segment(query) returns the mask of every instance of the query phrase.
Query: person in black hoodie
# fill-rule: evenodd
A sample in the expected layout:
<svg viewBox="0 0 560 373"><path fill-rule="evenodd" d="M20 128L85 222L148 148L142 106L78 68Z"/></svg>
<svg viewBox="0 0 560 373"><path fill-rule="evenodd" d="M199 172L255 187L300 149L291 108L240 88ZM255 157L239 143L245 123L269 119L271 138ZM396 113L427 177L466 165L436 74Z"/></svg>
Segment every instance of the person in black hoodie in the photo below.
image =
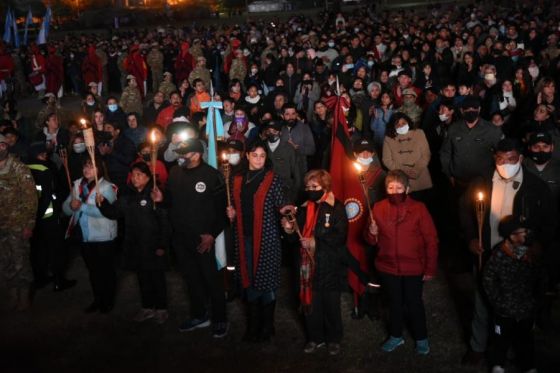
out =
<svg viewBox="0 0 560 373"><path fill-rule="evenodd" d="M168 319L165 270L167 266L166 252L169 246L170 230L167 215L167 210L161 206L155 205L151 197L153 185L152 173L148 164L144 162L136 162L131 167L131 180L121 197L111 204L99 193L100 210L103 215L110 219L124 218L125 229L124 244L124 261L126 268L136 271L140 289L142 307L133 319L139 323L153 318L160 325Z"/></svg>
<svg viewBox="0 0 560 373"><path fill-rule="evenodd" d="M171 169L165 192L155 190L154 201L169 207L169 218L173 229L172 244L176 254L180 271L184 274L189 289L191 313L191 318L185 321L179 328L181 332L204 328L212 325L213 338L223 338L227 333L229 327L227 321L223 274L217 267L214 242L226 225L226 189L224 180L220 172L204 162L202 158L204 151L202 143L197 139L188 139L175 152L179 154L178 165ZM207 310L208 299L211 305L211 315Z"/></svg>

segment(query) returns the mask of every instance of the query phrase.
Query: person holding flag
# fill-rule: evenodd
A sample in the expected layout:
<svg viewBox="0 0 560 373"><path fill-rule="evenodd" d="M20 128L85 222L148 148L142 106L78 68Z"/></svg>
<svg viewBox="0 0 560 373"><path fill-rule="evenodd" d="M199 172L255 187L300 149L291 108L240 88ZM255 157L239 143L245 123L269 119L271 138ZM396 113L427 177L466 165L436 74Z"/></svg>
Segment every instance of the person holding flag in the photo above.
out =
<svg viewBox="0 0 560 373"><path fill-rule="evenodd" d="M367 244L363 237L363 232L367 222L367 204L366 199L353 165L355 158L353 152L348 125L345 113L349 110L350 104L340 92L337 80L337 95L333 95L325 100L325 104L333 113L333 119L331 145L330 174L332 178L332 191L344 204L348 220L347 248L350 254L348 258L348 282L354 294L354 308L352 318L362 317L359 309L360 299L365 293L370 271L366 249Z"/></svg>

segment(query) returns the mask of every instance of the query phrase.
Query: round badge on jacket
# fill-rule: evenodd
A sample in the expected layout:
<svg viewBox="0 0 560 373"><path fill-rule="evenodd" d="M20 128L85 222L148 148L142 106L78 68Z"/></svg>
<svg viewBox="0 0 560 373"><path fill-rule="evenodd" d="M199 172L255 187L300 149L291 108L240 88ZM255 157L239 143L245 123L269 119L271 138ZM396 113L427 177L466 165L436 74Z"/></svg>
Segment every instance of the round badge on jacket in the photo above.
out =
<svg viewBox="0 0 560 373"><path fill-rule="evenodd" d="M195 190L199 193L203 193L206 189L206 184L203 182L197 182L195 186Z"/></svg>
<svg viewBox="0 0 560 373"><path fill-rule="evenodd" d="M140 205L143 207L145 207L147 204L147 200L144 199L140 201Z"/></svg>

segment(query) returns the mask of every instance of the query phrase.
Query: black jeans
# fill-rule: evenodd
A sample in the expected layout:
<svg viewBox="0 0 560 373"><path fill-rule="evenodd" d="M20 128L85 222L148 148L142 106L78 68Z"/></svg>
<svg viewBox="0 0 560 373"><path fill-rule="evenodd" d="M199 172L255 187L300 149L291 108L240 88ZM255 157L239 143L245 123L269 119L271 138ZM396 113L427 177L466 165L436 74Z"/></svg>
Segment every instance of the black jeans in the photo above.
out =
<svg viewBox="0 0 560 373"><path fill-rule="evenodd" d="M167 309L166 282L165 272L162 270L148 270L144 271L138 271L137 274L141 296L142 308L151 309L163 310Z"/></svg>
<svg viewBox="0 0 560 373"><path fill-rule="evenodd" d="M309 341L317 343L327 342L328 343L340 343L343 333L343 327L341 313L341 293L338 291L313 291L312 308L311 313L305 316L305 323Z"/></svg>
<svg viewBox="0 0 560 373"><path fill-rule="evenodd" d="M513 347L518 367L523 373L535 367L535 352L533 331L534 319L527 319L516 321L515 319L503 317L496 315L494 325L494 331L493 335L494 343L492 355L492 364L504 367L506 361L508 349Z"/></svg>
<svg viewBox="0 0 560 373"><path fill-rule="evenodd" d="M95 303L102 309L109 309L113 307L114 303L116 284L116 275L114 263L114 241L107 241L105 242L92 242L82 243L81 247L82 255L89 272L89 276Z"/></svg>
<svg viewBox="0 0 560 373"><path fill-rule="evenodd" d="M416 340L426 339L427 335L426 320L422 294L423 285L422 276L397 276L379 272L379 277L381 281L381 288L388 298L389 302L389 331L390 335L397 338L401 337L405 318L406 317L410 323L411 327L411 333Z"/></svg>
<svg viewBox="0 0 560 373"><path fill-rule="evenodd" d="M191 314L192 318L204 319L207 315L206 305L209 298L211 306L211 316L212 322L223 322L227 320L226 315L226 304L223 275L223 271L218 271L216 262L214 249L202 254L191 248L185 248L181 254L183 258L185 270L184 276L187 284L190 298Z"/></svg>

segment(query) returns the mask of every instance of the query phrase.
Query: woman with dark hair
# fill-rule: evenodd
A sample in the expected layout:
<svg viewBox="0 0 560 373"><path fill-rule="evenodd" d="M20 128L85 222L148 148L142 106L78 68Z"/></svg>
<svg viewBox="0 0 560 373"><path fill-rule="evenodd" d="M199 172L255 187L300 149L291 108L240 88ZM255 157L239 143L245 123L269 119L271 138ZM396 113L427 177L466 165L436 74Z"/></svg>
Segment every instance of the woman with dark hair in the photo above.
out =
<svg viewBox="0 0 560 373"><path fill-rule="evenodd" d="M113 203L109 202L101 193L96 199L99 205L99 209L105 218L115 219L124 218L125 231L124 242L124 262L126 268L136 271L141 295L142 307L133 319L139 323L153 318L160 325L168 319L165 272L166 262L165 254L169 246L170 230L167 215L167 210L160 206L154 207L154 203L151 197L152 185L152 173L148 164L144 162L138 162L131 165L130 181L127 189L117 201Z"/></svg>
<svg viewBox="0 0 560 373"><path fill-rule="evenodd" d="M380 105L374 109L370 125L370 128L373 133L373 139L377 154L382 154L382 150L386 132L386 128L394 112L393 103L393 98L390 92L386 91L381 93L380 100Z"/></svg>
<svg viewBox="0 0 560 373"><path fill-rule="evenodd" d="M407 115L402 113L395 113L387 125L386 134L383 146L382 159L385 166L389 170L401 170L407 175L410 180L410 190L413 197L423 201L427 200L427 190L432 189L432 181L428 167L431 156L430 148L423 130L414 128L413 123Z"/></svg>
<svg viewBox="0 0 560 373"><path fill-rule="evenodd" d="M124 131L124 136L131 140L134 144L135 147L137 147L143 142L147 140L148 130L144 124L139 114L135 112L131 112L127 114L127 126Z"/></svg>
<svg viewBox="0 0 560 373"><path fill-rule="evenodd" d="M274 333L274 312L276 300L276 292L279 286L281 258L280 219L280 210L286 203L280 177L272 171L270 161L267 157L267 148L265 143L258 141L248 145L246 154L248 165L247 169L234 177L233 181L232 196L233 206L229 206L226 212L228 217L235 225L236 253L238 273L247 303L247 329L244 337L244 341L267 341Z"/></svg>
<svg viewBox="0 0 560 373"><path fill-rule="evenodd" d="M117 235L117 222L104 217L101 213L96 202L98 193L102 195L108 202L113 203L116 199L116 186L105 179L106 171L103 161L99 158L95 158L96 168L90 158L85 158L82 167L82 178L75 180L72 192L63 204L63 212L71 218L67 232L67 236L79 241L83 258L89 271L89 276L94 298L93 303L85 309L86 314L98 311L105 313L111 312L114 305L114 301L116 282L116 275L113 261L114 241ZM98 183L96 186L96 172Z"/></svg>
<svg viewBox="0 0 560 373"><path fill-rule="evenodd" d="M392 170L386 175L385 183L387 198L375 204L373 208L373 219L369 223L365 235L367 242L378 247L375 264L382 288L389 300L389 337L382 346L382 351L391 352L403 344L402 330L405 318L409 319L412 335L416 342L416 352L421 355L427 355L430 350L427 333L424 304L422 299L423 283L431 279L436 275L437 267L438 239L436 230L430 214L424 204L408 197L410 189L408 176L402 170Z"/></svg>
<svg viewBox="0 0 560 373"><path fill-rule="evenodd" d="M344 205L336 199L331 189L332 180L330 174L324 170L312 170L306 174L304 180L307 200L297 212L296 220L301 229L299 262L300 276L299 296L302 310L304 314L308 341L304 349L304 353L313 353L319 348L327 344L329 354L333 356L339 354L343 328L341 314L340 300L341 292L345 284L346 241L348 221ZM294 222L284 216L282 220L282 226L285 232L292 238L296 238Z"/></svg>
<svg viewBox="0 0 560 373"><path fill-rule="evenodd" d="M59 148L68 146L70 141L70 135L67 129L61 127L59 121L58 115L55 113L51 113L46 116L43 126L42 130L35 136L35 141L38 141L46 143L47 149L50 152L56 152Z"/></svg>

